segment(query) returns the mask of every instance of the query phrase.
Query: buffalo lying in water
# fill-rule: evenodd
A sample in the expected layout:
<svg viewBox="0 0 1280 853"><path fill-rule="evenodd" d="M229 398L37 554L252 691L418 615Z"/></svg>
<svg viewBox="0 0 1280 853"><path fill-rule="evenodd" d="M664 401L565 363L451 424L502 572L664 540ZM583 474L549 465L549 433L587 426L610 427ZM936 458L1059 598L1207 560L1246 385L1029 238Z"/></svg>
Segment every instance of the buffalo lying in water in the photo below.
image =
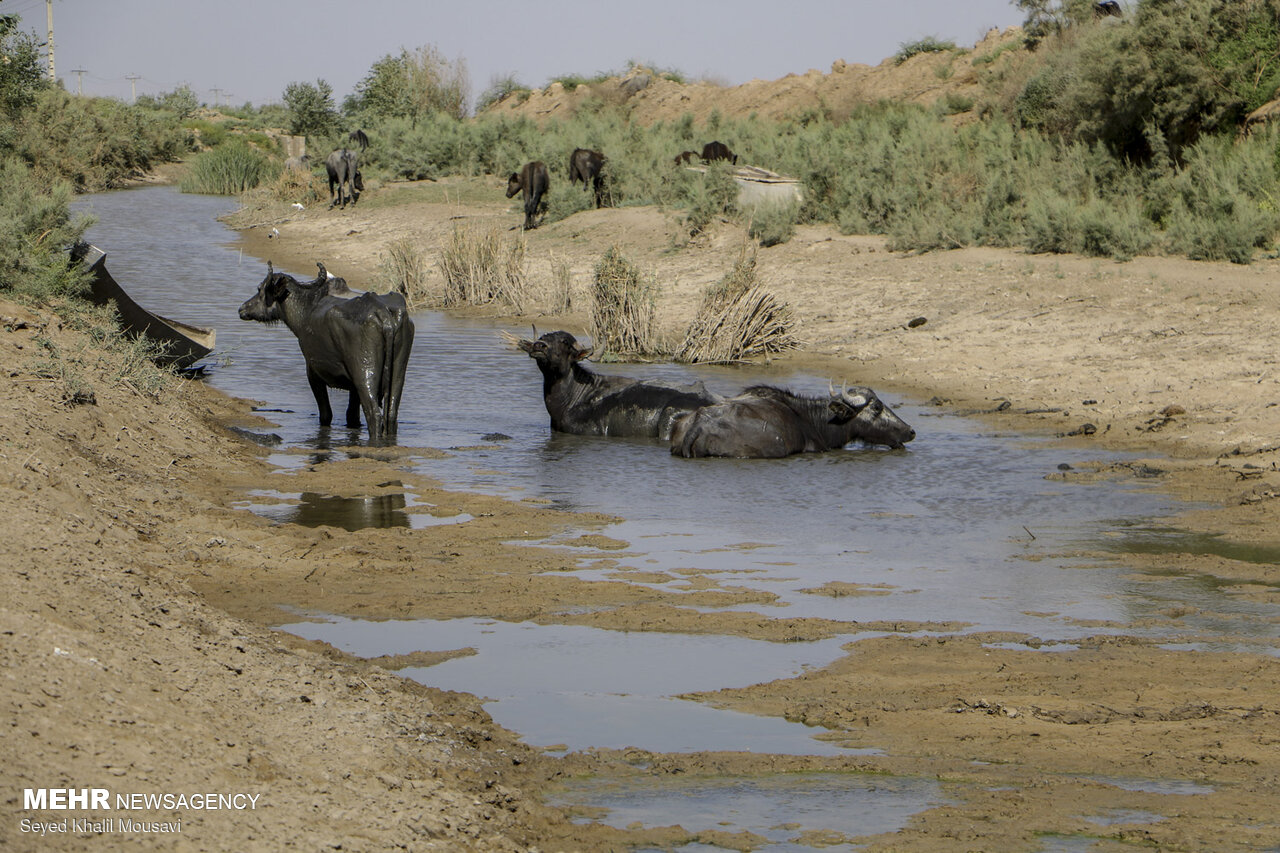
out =
<svg viewBox="0 0 1280 853"><path fill-rule="evenodd" d="M350 291L342 279L330 278L322 265L316 281L300 282L285 273L276 273L269 262L267 276L259 285L258 292L239 307L240 319L270 323L283 322L295 334L306 363L307 378L318 405L321 426L329 426L333 417L327 389L331 387L349 391L346 426L359 427L362 408L372 442L395 434L405 373L415 333L403 296L395 293L383 295Z"/></svg>
<svg viewBox="0 0 1280 853"><path fill-rule="evenodd" d="M516 345L536 361L543 376L543 395L553 430L572 434L629 437L669 438L676 419L700 407L714 404L723 399L706 390L701 382L686 387L640 381L624 377L595 374L580 363L590 356L590 350L581 346L570 333L555 330L534 340L517 340Z"/></svg>
<svg viewBox="0 0 1280 853"><path fill-rule="evenodd" d="M915 437L915 431L879 400L870 388L858 387L830 392L827 397L802 396L773 386L763 385L747 388L739 396L697 409L676 421L671 437L671 454L692 458L714 456L733 457L778 458L801 452L818 452L837 449L855 441L900 448Z"/></svg>

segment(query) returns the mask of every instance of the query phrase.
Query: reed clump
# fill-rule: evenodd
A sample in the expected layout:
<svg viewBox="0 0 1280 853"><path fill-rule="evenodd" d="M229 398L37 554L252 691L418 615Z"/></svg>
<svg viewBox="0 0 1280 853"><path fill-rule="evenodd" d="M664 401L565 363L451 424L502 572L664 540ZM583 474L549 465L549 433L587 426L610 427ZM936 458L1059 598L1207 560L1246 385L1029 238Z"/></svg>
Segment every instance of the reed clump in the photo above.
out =
<svg viewBox="0 0 1280 853"><path fill-rule="evenodd" d="M446 282L441 304L447 307L482 305L497 301L522 313L531 293L526 268L527 242L522 234L511 242L503 241L496 227L479 227L456 225L440 254L440 266Z"/></svg>
<svg viewBox="0 0 1280 853"><path fill-rule="evenodd" d="M709 288L698 311L674 357L678 361L688 363L724 363L771 357L799 346L800 342L794 333L795 319L790 306L765 289L759 281L755 249L744 247L732 269L718 282Z"/></svg>
<svg viewBox="0 0 1280 853"><path fill-rule="evenodd" d="M597 349L616 357L639 357L659 352L654 329L655 305L657 286L651 277L644 276L636 265L623 256L617 246L608 249L595 268L591 289L592 299L590 330Z"/></svg>
<svg viewBox="0 0 1280 853"><path fill-rule="evenodd" d="M401 293L411 308L426 306L434 300L429 288L427 261L422 253L410 238L401 238L389 244L380 261L378 279L381 289Z"/></svg>
<svg viewBox="0 0 1280 853"><path fill-rule="evenodd" d="M551 285L548 297L548 310L554 314L567 314L572 310L574 303L574 283L571 269L568 261L553 256L550 261L551 275Z"/></svg>
<svg viewBox="0 0 1280 853"><path fill-rule="evenodd" d="M234 139L210 151L199 155L193 159L190 170L184 175L179 185L181 192L222 195L236 195L255 188L264 181L274 179L281 168L280 164L242 140Z"/></svg>

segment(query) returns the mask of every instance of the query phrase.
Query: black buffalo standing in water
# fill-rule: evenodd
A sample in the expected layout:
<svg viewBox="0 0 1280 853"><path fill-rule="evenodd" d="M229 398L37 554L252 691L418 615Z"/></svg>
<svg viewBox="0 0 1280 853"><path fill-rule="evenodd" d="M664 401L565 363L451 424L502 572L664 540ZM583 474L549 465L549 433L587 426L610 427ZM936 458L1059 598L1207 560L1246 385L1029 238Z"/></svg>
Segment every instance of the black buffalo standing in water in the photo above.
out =
<svg viewBox="0 0 1280 853"><path fill-rule="evenodd" d="M326 168L331 196L330 208L340 203L344 209L349 198L354 206L363 188L362 175L358 168L358 158L356 152L343 148L332 151L326 160ZM347 191L344 195L344 187Z"/></svg>
<svg viewBox="0 0 1280 853"><path fill-rule="evenodd" d="M645 437L667 439L677 418L699 407L713 404L722 399L707 391L701 383L683 386L644 382L624 377L595 374L580 363L590 356L590 350L582 347L570 333L555 330L534 340L518 340L517 346L535 360L543 376L543 396L553 430L573 434L624 437Z"/></svg>
<svg viewBox="0 0 1280 853"><path fill-rule="evenodd" d="M762 458L778 458L802 452L819 452L838 449L854 441L900 448L915 437L915 431L879 400L870 388L860 387L830 392L827 397L802 396L773 386L763 385L748 388L739 396L696 410L676 421L671 438L671 454L692 458L712 456Z"/></svg>
<svg viewBox="0 0 1280 853"><path fill-rule="evenodd" d="M320 265L320 275L313 282L300 282L285 273L276 273L269 262L267 276L259 285L258 292L239 307L240 319L270 323L283 322L295 334L306 363L307 379L317 402L321 426L329 426L333 417L327 389L331 387L349 391L346 425L358 429L362 408L371 441L378 442L395 434L406 368L415 334L403 296L393 293L383 295L350 291L341 279L331 279Z"/></svg>
<svg viewBox="0 0 1280 853"><path fill-rule="evenodd" d="M606 159L602 153L591 150L578 148L572 152L569 162L569 179L571 184L582 183L585 191L590 186L594 192L595 207L599 208L603 206L603 182L602 169Z"/></svg>
<svg viewBox="0 0 1280 853"><path fill-rule="evenodd" d="M519 173L511 173L505 197L511 198L518 192L522 192L523 206L525 216L523 228L530 229L536 227L535 220L543 199L549 188L549 174L545 163L537 160L526 164Z"/></svg>

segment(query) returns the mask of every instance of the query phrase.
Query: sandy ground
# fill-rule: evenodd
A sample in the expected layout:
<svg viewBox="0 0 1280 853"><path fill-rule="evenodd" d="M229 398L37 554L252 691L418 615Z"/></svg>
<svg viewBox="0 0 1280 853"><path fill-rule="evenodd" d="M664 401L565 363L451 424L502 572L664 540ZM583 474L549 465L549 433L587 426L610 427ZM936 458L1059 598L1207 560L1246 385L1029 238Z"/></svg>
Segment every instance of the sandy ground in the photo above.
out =
<svg viewBox="0 0 1280 853"><path fill-rule="evenodd" d="M66 813L23 811L23 787L107 787L114 791L258 793L256 810L147 812L139 818L182 820L182 835L143 834L128 846L164 849L606 850L693 840L679 828L627 832L574 823L539 800L553 780L585 774L683 778L815 769L919 775L942 783L948 802L916 814L901 833L857 840L872 850L1034 850L1055 834L1084 838L1085 849L1254 850L1280 845L1276 751L1280 664L1273 655L1168 651L1121 630L1058 654L1035 650L1042 637L966 635L958 624L862 624L776 618L749 608L709 618L692 607L767 604L767 595L694 573L679 597L613 579L590 582L555 572L590 553L603 560L629 546L598 534L607 517L554 512L536 504L448 492L406 468L410 448L359 452L351 460L276 473L226 425L261 428L245 405L194 384L152 400L113 380L108 365L94 373L96 404L71 406L31 369L45 339L73 348L83 343L55 318L0 304L0 487L3 503L3 756L10 780L0 825L3 849L115 849L121 837L88 831L43 839L20 830L22 817L50 821ZM911 256L886 252L882 240L804 226L790 243L759 251L761 274L796 310L806 347L795 359L833 375L1067 442L1150 455L1160 488L1210 504L1180 523L1236 542L1277 544L1280 387L1276 373L1277 261L1244 267L1142 257L1126 263L981 249ZM831 666L780 682L693 696L704 702L826 726L843 742L884 752L848 758L610 752L549 758L493 724L473 697L427 689L393 675L397 660L360 661L268 629L296 617L294 608L373 618L476 616L659 631L706 631L783 641L876 630ZM319 260L357 286L370 285L390 242L408 238L430 259L457 222L507 229L520 220L495 181L383 186L348 210L312 210L244 232L246 252L303 271ZM675 337L706 286L725 273L743 245L740 230L726 223L700 244L684 245L674 219L648 207L586 212L527 234L530 280L549 288L552 258L568 262L581 288L605 247L614 244L660 282L659 322ZM368 497L411 490L440 514L470 513L467 524L361 531L276 525L228 506L250 488ZM1134 573L1197 573L1243 599L1279 604L1277 566L1190 554L1131 558ZM517 319L493 305L476 311L581 332L585 316L548 317L533 307ZM1115 777L1193 781L1199 794L1119 785ZM1144 474L1139 465L1063 472L1079 480ZM748 850L759 838L705 831L697 840ZM418 664L468 650L422 649ZM851 841L826 834L801 839L813 847ZM532 544L556 533L572 539L558 548Z"/></svg>

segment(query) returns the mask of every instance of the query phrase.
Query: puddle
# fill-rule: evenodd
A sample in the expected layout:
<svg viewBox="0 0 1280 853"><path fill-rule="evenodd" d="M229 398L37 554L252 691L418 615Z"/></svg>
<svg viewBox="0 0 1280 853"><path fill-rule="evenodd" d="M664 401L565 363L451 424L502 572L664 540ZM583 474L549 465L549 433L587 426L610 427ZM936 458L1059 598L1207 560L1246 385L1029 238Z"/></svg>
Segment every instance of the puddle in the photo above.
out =
<svg viewBox="0 0 1280 853"><path fill-rule="evenodd" d="M1132 809L1109 809L1104 814L1084 816L1083 820L1102 826L1112 826L1122 824L1147 824L1159 822L1167 819L1163 815L1148 811Z"/></svg>
<svg viewBox="0 0 1280 853"><path fill-rule="evenodd" d="M707 831L750 832L768 840L751 850L775 853L820 849L849 850L854 837L895 832L904 827L913 814L947 802L936 781L876 775L819 773L780 775L768 778L715 778L665 779L659 784L646 780L614 782L595 779L576 781L557 790L549 800L554 805L608 810L594 821L619 828L679 825L691 833ZM709 844L682 846L681 851L724 849ZM580 817L578 823L592 822Z"/></svg>
<svg viewBox="0 0 1280 853"><path fill-rule="evenodd" d="M1222 540L1219 536L1192 532L1170 527L1135 525L1123 529L1118 539L1110 542L1111 549L1124 553L1161 555L1168 554L1188 554L1217 556L1229 560L1270 565L1280 564L1280 546L1269 544L1236 543Z"/></svg>
<svg viewBox="0 0 1280 853"><path fill-rule="evenodd" d="M847 749L814 738L829 731L773 718L716 709L701 703L671 697L684 692L745 685L796 675L806 668L823 666L841 655L842 638L803 644L779 644L731 637L622 632L585 627L505 623L475 619L371 622L326 616L326 621L283 625L281 629L309 639L319 639L362 657L472 647L477 654L425 668L405 668L399 673L437 688L468 692L487 699L486 709L498 723L519 732L530 745L574 749L635 747L664 752L740 750L765 754L851 755L875 754L875 750Z"/></svg>
<svg viewBox="0 0 1280 853"><path fill-rule="evenodd" d="M413 496L400 493L365 497L342 497L306 492L291 494L261 490L251 494L257 497L274 497L278 502L264 503L245 501L232 503L237 508L245 509L277 523L291 523L309 527L330 526L352 531L373 528L402 527L416 529L467 522L473 518L470 514L462 513L450 516L435 516L426 511L406 511L413 508L428 506L415 501Z"/></svg>

